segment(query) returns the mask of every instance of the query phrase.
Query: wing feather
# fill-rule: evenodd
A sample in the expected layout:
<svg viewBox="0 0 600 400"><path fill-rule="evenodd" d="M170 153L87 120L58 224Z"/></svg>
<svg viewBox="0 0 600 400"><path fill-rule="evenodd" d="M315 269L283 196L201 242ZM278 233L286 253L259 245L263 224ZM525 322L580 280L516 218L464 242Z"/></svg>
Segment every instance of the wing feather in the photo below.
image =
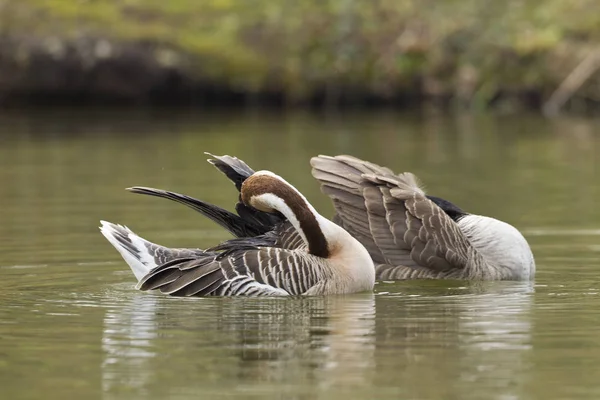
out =
<svg viewBox="0 0 600 400"><path fill-rule="evenodd" d="M207 252L200 257L178 259L157 267L148 273L138 284L139 290L159 290L163 293L175 296L238 295L300 295L319 283L321 277L313 260L305 260L311 256L298 251L267 247L269 248L241 249L229 252L224 256L219 252Z"/></svg>
<svg viewBox="0 0 600 400"><path fill-rule="evenodd" d="M484 258L476 251L451 217L426 196L416 176L411 173L395 174L389 169L349 156L320 156L312 158L313 174L320 182L323 192L332 198L338 222L365 246L377 265L377 279L405 279L447 277L468 277L473 273L469 266L486 264Z"/></svg>

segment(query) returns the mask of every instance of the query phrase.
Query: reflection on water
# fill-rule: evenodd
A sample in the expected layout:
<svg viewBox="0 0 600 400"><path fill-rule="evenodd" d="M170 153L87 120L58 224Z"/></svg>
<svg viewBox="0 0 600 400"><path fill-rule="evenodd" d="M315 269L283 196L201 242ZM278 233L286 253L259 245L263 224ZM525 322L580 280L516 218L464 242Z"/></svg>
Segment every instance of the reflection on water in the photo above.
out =
<svg viewBox="0 0 600 400"><path fill-rule="evenodd" d="M465 350L461 363L461 380L467 384L486 381L488 389L493 389L494 395L488 395L487 398L504 399L515 399L521 397L527 382L527 372L532 366L528 357L532 347L532 330L531 312L533 288L530 283L517 285L504 293L492 293L475 297L466 307L460 321L460 328L462 332L459 336L460 347Z"/></svg>
<svg viewBox="0 0 600 400"><path fill-rule="evenodd" d="M152 350L152 341L157 335L153 320L156 310L157 298L150 296L137 296L118 308L108 308L104 320L104 326L102 340L102 349L105 354L102 364L102 387L103 393L110 393L112 386L116 383L122 386L137 390L140 395L148 395L145 386L149 384L151 377L148 373L148 365L156 355Z"/></svg>
<svg viewBox="0 0 600 400"><path fill-rule="evenodd" d="M598 155L600 148L599 121L575 119L545 120L530 116L457 116L379 113L319 117L303 113L279 115L257 113L219 114L130 112L116 115L104 112L83 115L60 111L50 114L13 113L0 116L0 253L0 385L4 398L59 398L154 399L175 398L382 399L600 399L600 382L596 373L600 358L600 337L598 333L600 246ZM257 169L273 169L298 187L325 216L332 212L331 204L311 175L308 161L313 155L348 153L384 164L397 171L415 171L431 193L449 199L469 211L499 218L518 226L532 245L538 269L535 283L426 281L377 284L376 294L289 299L178 299L133 291L134 280L124 262L97 231L100 218L123 223L147 239L170 246L206 247L228 237L227 233L187 209L171 202L127 194L122 188L141 184L179 191L231 209L238 195L228 181L205 161L203 151L240 156Z"/></svg>
<svg viewBox="0 0 600 400"><path fill-rule="evenodd" d="M255 387L246 390L277 393L281 388L264 386L269 383L292 385L301 388L306 382L316 386L302 389L308 391L339 387L365 386L375 366L374 358L375 294L286 299L205 299L198 301L183 299L165 299L149 295L132 296L118 308L110 308L104 318L103 339L104 360L102 366L103 391L106 398L135 387L138 393L153 393L161 384L155 380L162 375L170 381L179 377L170 376L164 369L190 359L196 360L190 364L204 371L176 390L190 393L201 390L205 393L212 382L207 375L218 373L225 375L217 379L217 391L222 393L238 390L227 382L227 377ZM173 301L180 303L175 310L167 305Z"/></svg>
<svg viewBox="0 0 600 400"><path fill-rule="evenodd" d="M378 378L376 384L394 387L398 381L419 383L402 388L401 393L408 398L459 398L463 399L492 398L520 398L527 376L528 356L532 348L532 333L531 310L534 291L532 283L487 282L467 285L462 281L459 286L449 283L447 287L443 284L436 282L423 284L417 289L406 283L402 283L401 288L407 290L410 297L401 297L391 294L378 297L377 312L384 317L377 317ZM431 292L433 295L417 295L412 292ZM384 356L392 352L397 356L393 359Z"/></svg>
<svg viewBox="0 0 600 400"><path fill-rule="evenodd" d="M245 392L257 394L278 394L282 387L293 387L293 392L309 398L335 393L367 394L371 387L416 398L437 398L450 392L462 398L475 398L494 389L489 398L519 398L529 366L527 355L531 350L531 321L530 316L533 288L531 283L485 284L458 289L463 293L438 296L416 296L397 294L362 295L288 299L204 299L200 300L172 299L143 294L130 295L116 307L109 308L104 318L102 378L104 398L114 398L132 388L141 395L171 396L175 394L164 388L160 380L166 380L180 393L236 393L242 386ZM176 367L179 363L193 369L193 376ZM413 390L398 386L399 381L411 381ZM464 388L473 384L477 390L465 395ZM119 295L109 291L108 296L112 299Z"/></svg>

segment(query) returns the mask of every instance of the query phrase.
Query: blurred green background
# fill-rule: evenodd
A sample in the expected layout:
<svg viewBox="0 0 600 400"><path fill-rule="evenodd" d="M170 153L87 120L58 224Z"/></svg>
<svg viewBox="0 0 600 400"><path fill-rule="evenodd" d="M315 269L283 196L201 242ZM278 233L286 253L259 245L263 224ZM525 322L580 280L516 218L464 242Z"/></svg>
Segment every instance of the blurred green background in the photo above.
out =
<svg viewBox="0 0 600 400"><path fill-rule="evenodd" d="M238 103L316 104L321 105L389 103L411 105L426 100L472 108L539 109L551 114L561 109L593 109L600 98L598 45L600 37L600 2L591 0L531 0L487 1L459 0L436 1L378 0L374 1L340 0L309 1L227 0L4 0L0 2L0 98L5 102L45 103L89 101L93 102Z"/></svg>

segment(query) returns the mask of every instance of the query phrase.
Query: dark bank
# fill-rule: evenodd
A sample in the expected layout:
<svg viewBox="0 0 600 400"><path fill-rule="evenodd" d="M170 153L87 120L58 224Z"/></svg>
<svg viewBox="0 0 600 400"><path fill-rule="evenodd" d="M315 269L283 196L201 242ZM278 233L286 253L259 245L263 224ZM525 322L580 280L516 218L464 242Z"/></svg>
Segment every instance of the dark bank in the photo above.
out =
<svg viewBox="0 0 600 400"><path fill-rule="evenodd" d="M33 0L8 0L0 4L0 103L6 105L106 104L159 105L244 105L337 107L345 105L406 107L424 104L472 109L535 110L550 115L563 111L595 111L599 103L600 56L596 46L600 32L600 6L596 2L547 0L543 1L474 2L382 1L365 3L352 0L331 0L319 3L254 1L248 2L175 0L168 2Z"/></svg>

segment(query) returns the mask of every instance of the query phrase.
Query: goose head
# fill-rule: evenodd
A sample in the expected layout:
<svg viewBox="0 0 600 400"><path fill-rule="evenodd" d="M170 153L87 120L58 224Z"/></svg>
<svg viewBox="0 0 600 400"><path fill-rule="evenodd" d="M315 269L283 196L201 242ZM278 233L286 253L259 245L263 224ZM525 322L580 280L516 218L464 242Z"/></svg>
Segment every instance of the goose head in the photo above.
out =
<svg viewBox="0 0 600 400"><path fill-rule="evenodd" d="M324 218L318 214L303 195L283 178L269 171L257 171L243 182L241 189L241 199L243 203L260 211L271 213L280 212L292 223L307 245L311 254L325 258L330 256L330 247L326 237L327 225Z"/></svg>
<svg viewBox="0 0 600 400"><path fill-rule="evenodd" d="M272 213L278 212L281 207L283 201L288 207L301 208L310 206L302 194L283 178L270 171L263 170L256 172L244 181L240 191L241 195L241 199L245 204L263 212Z"/></svg>

